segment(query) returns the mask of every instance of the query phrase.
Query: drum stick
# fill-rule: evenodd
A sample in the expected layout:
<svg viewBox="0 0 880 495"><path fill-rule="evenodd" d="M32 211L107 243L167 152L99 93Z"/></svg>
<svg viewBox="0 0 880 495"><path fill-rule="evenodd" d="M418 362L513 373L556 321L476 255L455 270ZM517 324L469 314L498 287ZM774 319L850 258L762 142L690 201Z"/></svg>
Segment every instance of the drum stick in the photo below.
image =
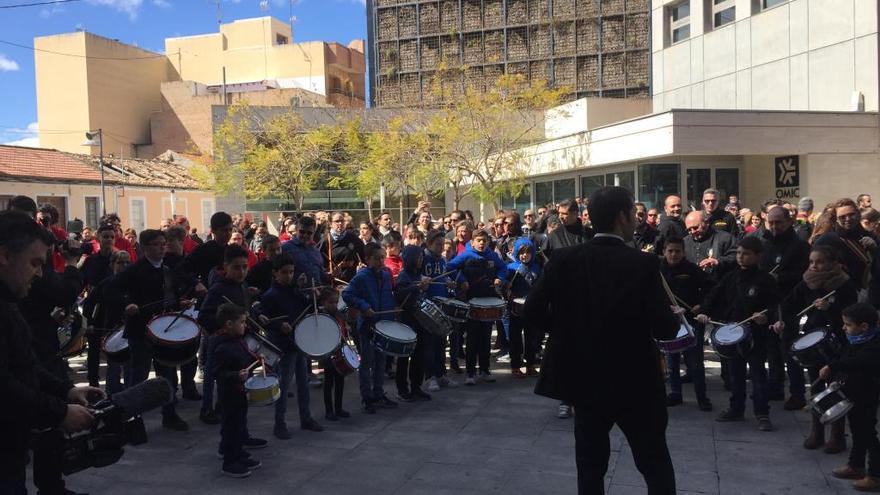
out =
<svg viewBox="0 0 880 495"><path fill-rule="evenodd" d="M822 378L818 378L817 380L811 383L810 388L812 389L818 386L820 382L824 381L824 379Z"/></svg>
<svg viewBox="0 0 880 495"><path fill-rule="evenodd" d="M678 305L679 305L692 312L693 311L693 307L689 306L686 302L676 295L674 295L676 300L678 301Z"/></svg>
<svg viewBox="0 0 880 495"><path fill-rule="evenodd" d="M246 312L246 317L249 322L253 325L260 331L266 334L266 330L255 320L248 314ZM237 304L235 303L227 297L226 296L222 296L224 300L228 303L235 305Z"/></svg>
<svg viewBox="0 0 880 495"><path fill-rule="evenodd" d="M403 311L402 309L395 309L391 310L377 311L373 312L374 315L389 314L395 313L399 313Z"/></svg>
<svg viewBox="0 0 880 495"><path fill-rule="evenodd" d="M249 366L245 369L248 371L252 370L255 366L261 363L261 359L257 359Z"/></svg>
<svg viewBox="0 0 880 495"><path fill-rule="evenodd" d="M347 282L343 280L338 278L334 278L334 282L335 281L344 285L349 285L349 282Z"/></svg>
<svg viewBox="0 0 880 495"><path fill-rule="evenodd" d="M288 318L288 315L281 315L279 316L278 316L271 318L268 319L269 322L273 322L283 320Z"/></svg>
<svg viewBox="0 0 880 495"><path fill-rule="evenodd" d="M183 314L186 310L187 309L184 309L177 313L175 317L164 330L163 333L167 333L170 329L178 320Z"/></svg>
<svg viewBox="0 0 880 495"><path fill-rule="evenodd" d="M775 273L778 268L779 270L780 265L777 264L772 270L770 270L769 274L773 274Z"/></svg>
<svg viewBox="0 0 880 495"><path fill-rule="evenodd" d="M737 325L742 325L751 321L758 317L767 313L769 309L766 309L748 318L737 323Z"/></svg>
<svg viewBox="0 0 880 495"><path fill-rule="evenodd" d="M313 278L312 283L312 294L314 313L316 315L318 314L317 299L317 295L315 292L316 287Z"/></svg>
<svg viewBox="0 0 880 495"><path fill-rule="evenodd" d="M712 320L708 320L711 324L719 326L723 326L727 324L726 323Z"/></svg>
<svg viewBox="0 0 880 495"><path fill-rule="evenodd" d="M453 273L457 271L458 270L451 270L446 272L431 278L431 280L435 280L443 277Z"/></svg>
<svg viewBox="0 0 880 495"><path fill-rule="evenodd" d="M799 317L803 315L813 308L815 307L815 301L814 303L810 305L797 314L796 317ZM832 291L821 298L819 299L824 301L825 300L831 296L836 292L836 290L832 290Z"/></svg>

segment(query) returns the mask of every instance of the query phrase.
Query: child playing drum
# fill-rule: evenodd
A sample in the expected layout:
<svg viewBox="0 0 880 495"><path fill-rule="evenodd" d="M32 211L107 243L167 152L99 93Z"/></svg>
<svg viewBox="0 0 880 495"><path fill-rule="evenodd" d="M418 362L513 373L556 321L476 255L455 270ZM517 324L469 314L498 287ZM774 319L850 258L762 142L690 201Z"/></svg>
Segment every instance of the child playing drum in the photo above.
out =
<svg viewBox="0 0 880 495"><path fill-rule="evenodd" d="M518 306L518 298L524 304L525 299L540 276L542 269L535 257L536 249L533 243L526 237L520 237L514 242L512 255L515 260L507 265L507 269L510 276L510 296L516 309L511 311L509 328L511 349L511 358L510 363L513 376L519 378L538 375L535 369L539 336L536 330L523 319L521 314L522 306ZM526 369L525 373L520 369L524 364Z"/></svg>
<svg viewBox="0 0 880 495"><path fill-rule="evenodd" d="M342 408L345 376L336 369L331 357L326 357L321 363L324 373L323 389L325 410L325 418L329 421L336 421L340 418L350 418L350 413ZM343 347L349 340L349 334L345 316L339 312L339 294L333 289L326 289L321 292L318 301L323 311L334 318L342 331Z"/></svg>
<svg viewBox="0 0 880 495"><path fill-rule="evenodd" d="M847 464L832 470L834 477L856 480L852 486L859 491L880 491L880 445L875 428L877 421L878 400L880 400L880 384L877 379L880 374L880 343L877 311L870 304L858 303L844 309L842 314L843 324L849 345L845 349L842 356L820 369L819 376L826 381L842 374L846 377L842 389L847 398L852 401L854 405L847 415L849 419L853 442Z"/></svg>
<svg viewBox="0 0 880 495"><path fill-rule="evenodd" d="M399 400L405 402L410 402L414 400L430 400L431 396L420 389L424 378L424 367L426 359L430 355L429 342L430 337L427 331L419 322L414 315L420 300L429 286L430 278L421 274L424 260L423 247L416 245L407 245L400 254L404 262L404 267L398 276L394 289L394 294L397 301L403 307L402 322L411 327L417 334L417 343L414 353L409 357L398 357L395 377Z"/></svg>

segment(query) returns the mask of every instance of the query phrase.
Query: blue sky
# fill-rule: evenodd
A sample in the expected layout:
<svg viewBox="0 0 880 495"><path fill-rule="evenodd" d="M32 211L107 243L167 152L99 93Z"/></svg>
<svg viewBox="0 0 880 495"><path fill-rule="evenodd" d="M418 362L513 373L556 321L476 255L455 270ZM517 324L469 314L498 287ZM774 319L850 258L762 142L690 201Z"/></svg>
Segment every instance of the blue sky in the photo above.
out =
<svg viewBox="0 0 880 495"><path fill-rule="evenodd" d="M74 2L49 6L0 9L0 41L32 46L34 37L75 31L80 29L159 52L164 49L164 38L218 32L216 0L79 0ZM0 43L0 93L3 97L0 107L0 142L35 145L36 115L33 51ZM293 0L294 34L294 41L325 40L347 44L351 39L366 39L366 16L364 0ZM290 17L290 0L265 0L266 10L261 10L261 0L220 0L223 23L238 19L271 15L285 21ZM37 2L41 0L0 0L0 6Z"/></svg>

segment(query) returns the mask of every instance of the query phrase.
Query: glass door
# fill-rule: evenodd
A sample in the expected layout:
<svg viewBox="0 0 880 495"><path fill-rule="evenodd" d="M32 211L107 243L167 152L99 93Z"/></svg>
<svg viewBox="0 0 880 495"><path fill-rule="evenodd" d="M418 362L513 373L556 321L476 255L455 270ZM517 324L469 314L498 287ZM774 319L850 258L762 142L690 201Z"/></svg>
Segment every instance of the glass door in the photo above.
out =
<svg viewBox="0 0 880 495"><path fill-rule="evenodd" d="M687 169L686 176L686 192L687 196L686 200L688 204L689 208L685 208L685 212L689 209L693 210L701 208L702 195L703 191L711 187L711 169L707 168L700 168L696 169Z"/></svg>

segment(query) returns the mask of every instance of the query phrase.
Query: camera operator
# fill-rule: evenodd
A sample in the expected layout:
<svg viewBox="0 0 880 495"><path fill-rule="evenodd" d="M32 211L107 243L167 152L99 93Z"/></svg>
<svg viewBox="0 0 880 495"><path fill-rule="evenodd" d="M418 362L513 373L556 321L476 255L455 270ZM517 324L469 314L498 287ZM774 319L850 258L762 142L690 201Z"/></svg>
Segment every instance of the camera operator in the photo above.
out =
<svg viewBox="0 0 880 495"><path fill-rule="evenodd" d="M48 371L35 359L28 326L17 305L28 293L35 279L42 276L46 261L46 252L53 242L53 236L34 222L34 217L14 211L0 212L0 391L6 405L0 412L0 488L0 494L26 494L26 480L25 469L29 439L32 429L58 428L67 432L76 432L89 428L94 418L85 406L89 399L103 398L103 391L89 387L75 388L69 380L63 380Z"/></svg>

